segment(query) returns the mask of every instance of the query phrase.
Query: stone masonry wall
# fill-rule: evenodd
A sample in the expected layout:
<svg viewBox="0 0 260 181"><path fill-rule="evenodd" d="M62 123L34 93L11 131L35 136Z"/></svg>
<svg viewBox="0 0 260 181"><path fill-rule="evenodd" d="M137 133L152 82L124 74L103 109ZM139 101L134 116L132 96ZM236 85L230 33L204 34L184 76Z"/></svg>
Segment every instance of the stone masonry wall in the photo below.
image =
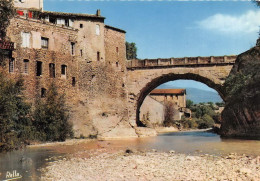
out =
<svg viewBox="0 0 260 181"><path fill-rule="evenodd" d="M72 77L75 77L76 83L78 80L78 68L77 57L71 55L70 41L77 37L77 31L51 25L45 24L35 20L30 20L18 17L11 20L7 35L8 35L12 42L15 42L16 47L12 55L15 61L15 72L8 74L12 77L17 77L22 76L25 82L24 83L26 89L25 94L27 98L33 102L35 100L36 96L41 94L41 88L49 89L48 88L51 82L54 82L61 92L66 94L67 99L69 99L72 104L76 101L77 97L77 82L76 86L72 86ZM22 32L30 33L30 44L29 48L22 47ZM36 62L41 60L42 64L42 75L36 77ZM48 49L41 48L41 37L45 37L49 39ZM55 64L55 78L50 77L49 66L50 62L51 63ZM61 76L61 65L66 65L67 69L66 76ZM29 60L28 69L28 73L25 73L25 69L24 60ZM6 69L8 72L8 63Z"/></svg>
<svg viewBox="0 0 260 181"><path fill-rule="evenodd" d="M74 128L86 136L95 134L100 138L130 137L137 137L135 131L128 122L127 93L125 83L126 74L125 59L125 38L124 33L109 29L105 29L104 35L105 53L106 57L105 61L80 61L79 77L80 81L79 85L80 95L80 100L77 106L77 114L74 114L73 120L76 120Z"/></svg>

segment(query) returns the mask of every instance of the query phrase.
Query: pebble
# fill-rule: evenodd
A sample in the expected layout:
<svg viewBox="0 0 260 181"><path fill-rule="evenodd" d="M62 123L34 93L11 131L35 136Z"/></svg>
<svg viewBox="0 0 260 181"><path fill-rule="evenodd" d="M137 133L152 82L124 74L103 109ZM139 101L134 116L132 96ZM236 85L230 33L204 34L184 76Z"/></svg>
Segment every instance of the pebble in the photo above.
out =
<svg viewBox="0 0 260 181"><path fill-rule="evenodd" d="M100 153L88 158L79 158L63 159L58 162L51 162L46 168L42 169L42 176L41 180L60 180L69 181L74 180L81 181L96 180L94 181L113 180L159 180L157 181L166 180L233 180L235 181L260 180L260 176L258 158L253 158L245 156L238 156L235 154L230 154L236 156L231 159L223 158L219 156L213 157L209 155L197 156L188 155L175 153L173 156L172 153L163 153L152 150L151 152L146 152L146 153L135 151L134 153L124 156L125 152L107 153L104 154Z"/></svg>

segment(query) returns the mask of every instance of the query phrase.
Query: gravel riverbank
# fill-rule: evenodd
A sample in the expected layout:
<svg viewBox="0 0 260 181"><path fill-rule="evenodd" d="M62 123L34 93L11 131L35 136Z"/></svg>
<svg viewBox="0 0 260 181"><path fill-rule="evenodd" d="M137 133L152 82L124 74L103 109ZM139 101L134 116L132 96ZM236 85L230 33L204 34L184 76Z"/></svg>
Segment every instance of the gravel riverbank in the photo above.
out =
<svg viewBox="0 0 260 181"><path fill-rule="evenodd" d="M129 181L146 180L153 180L157 181L164 180L181 180L185 181L192 180L204 181L230 180L238 181L242 180L247 181L260 181L260 157L239 156L235 154L224 156L202 155L194 156L182 154L178 154L173 151L168 153L151 151L149 152L133 152L128 153L121 151L114 153L93 153L91 157L71 158L65 158L59 161L51 162L50 165L42 170L43 174L41 179L45 181L51 180L72 181L70 180L84 181L88 180L103 181L107 180L112 181L118 181L125 180Z"/></svg>

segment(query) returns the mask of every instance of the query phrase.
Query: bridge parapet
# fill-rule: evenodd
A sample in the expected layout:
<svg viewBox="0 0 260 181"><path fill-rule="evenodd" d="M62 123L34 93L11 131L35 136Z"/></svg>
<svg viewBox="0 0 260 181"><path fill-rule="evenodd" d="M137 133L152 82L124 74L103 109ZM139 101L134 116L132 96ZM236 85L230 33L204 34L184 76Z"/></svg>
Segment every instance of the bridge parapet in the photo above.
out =
<svg viewBox="0 0 260 181"><path fill-rule="evenodd" d="M181 66L185 67L186 66L205 66L218 65L225 64L223 65L230 64L234 64L237 56L236 55L233 55L229 56L221 56L201 57L190 57L178 58L174 58L160 59L162 58L156 59L145 59L141 60L139 59L135 59L128 61L127 62L127 69L144 68L168 67L177 66L175 67Z"/></svg>

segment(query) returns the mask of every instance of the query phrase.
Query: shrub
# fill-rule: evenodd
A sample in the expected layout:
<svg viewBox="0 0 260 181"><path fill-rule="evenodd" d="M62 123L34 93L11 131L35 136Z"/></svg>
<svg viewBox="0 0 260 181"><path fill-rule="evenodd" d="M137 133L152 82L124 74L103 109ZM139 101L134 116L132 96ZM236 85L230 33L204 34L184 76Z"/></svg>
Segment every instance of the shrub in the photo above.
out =
<svg viewBox="0 0 260 181"><path fill-rule="evenodd" d="M69 116L69 111L65 103L65 100L64 95L59 95L56 86L52 83L47 93L46 98L42 99L38 99L37 102L34 113L34 125L37 131L37 138L43 141L65 141L66 138L71 137L73 136L72 125L68 122Z"/></svg>
<svg viewBox="0 0 260 181"><path fill-rule="evenodd" d="M164 123L163 121L164 126L173 126L175 124L174 117L175 112L174 105L171 101L169 101L165 103L164 108Z"/></svg>
<svg viewBox="0 0 260 181"><path fill-rule="evenodd" d="M30 105L24 101L24 98L22 93L23 87L23 82L22 78L17 81L10 80L0 73L0 132L0 151L6 151L19 148L25 144L29 140L34 136L31 119L30 109Z"/></svg>

